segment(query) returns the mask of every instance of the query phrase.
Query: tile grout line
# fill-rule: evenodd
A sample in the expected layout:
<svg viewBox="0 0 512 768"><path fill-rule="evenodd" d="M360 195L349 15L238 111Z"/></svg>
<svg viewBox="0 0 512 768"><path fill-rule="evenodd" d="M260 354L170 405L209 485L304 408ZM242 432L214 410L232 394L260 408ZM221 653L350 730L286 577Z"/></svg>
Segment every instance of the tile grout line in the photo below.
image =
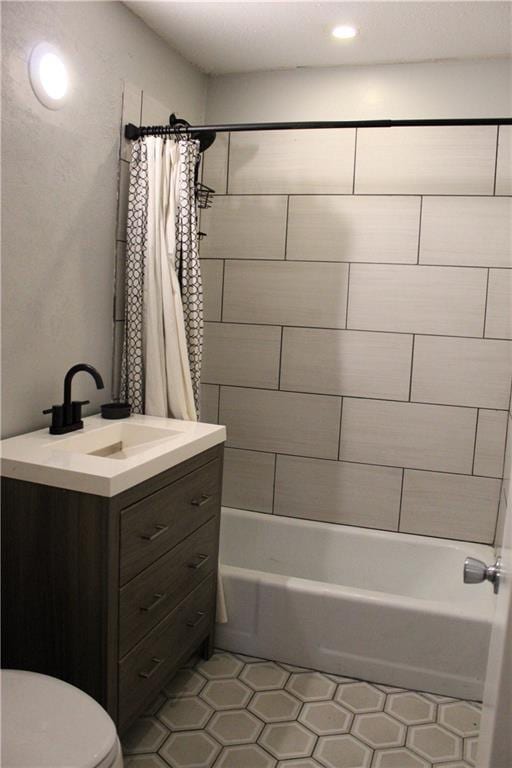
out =
<svg viewBox="0 0 512 768"><path fill-rule="evenodd" d="M245 197L249 196L256 197L266 196L271 197L288 196L295 197L345 197L349 198L356 197L372 197L413 198L426 197L431 198L438 197L443 198L447 197L474 198L482 198L487 199L495 197L504 198L510 197L510 194L505 193L496 195L487 192L467 193L466 194L455 191L449 193L416 191L414 192L358 192L354 194L350 192L334 192L330 191L320 192L268 191L270 192L260 192L254 191L245 192L215 193L219 197L225 196L238 197Z"/></svg>
<svg viewBox="0 0 512 768"><path fill-rule="evenodd" d="M422 221L423 207L423 196L421 196L420 199L419 220L418 233L417 258L416 262L419 266L420 262L421 236Z"/></svg>
<svg viewBox="0 0 512 768"><path fill-rule="evenodd" d="M340 461L341 445L341 438L343 418L343 411L344 397L341 398L340 410L339 429L338 440L337 461Z"/></svg>
<svg viewBox="0 0 512 768"><path fill-rule="evenodd" d="M345 329L349 330L348 325L349 312L350 290L351 263L348 263L347 278L346 302L345 321Z"/></svg>
<svg viewBox="0 0 512 768"><path fill-rule="evenodd" d="M352 400L370 401L382 403L410 405L421 405L432 406L438 408L446 408L471 410L475 411L479 408L499 412L507 412L507 408L498 408L485 405L464 405L449 403L443 403L415 400L409 401L405 399L397 399L346 394L347 393L331 393L281 389L265 387L257 387L244 384L240 385L233 384L229 384L222 382L202 381L203 384L219 386L230 389L243 390L250 390L258 392L282 393L284 394L301 395L326 398L344 398Z"/></svg>
<svg viewBox="0 0 512 768"><path fill-rule="evenodd" d="M474 469L475 469L476 453L477 447L478 431L480 411L478 407L476 415L475 428L475 432L473 450L473 456L471 476L475 476Z"/></svg>
<svg viewBox="0 0 512 768"><path fill-rule="evenodd" d="M221 304L220 323L224 322L223 321L224 313L224 296L225 282L226 264L226 260L224 259L220 261L222 261L222 269L221 292Z"/></svg>
<svg viewBox="0 0 512 768"><path fill-rule="evenodd" d="M278 373L278 377L277 390L274 391L281 391L281 387L282 365L283 341L284 331L284 326L280 326L280 345L279 354Z"/></svg>
<svg viewBox="0 0 512 768"><path fill-rule="evenodd" d="M284 252L284 256L283 261L289 260L287 258L288 235L289 221L290 194L289 196L288 194L287 199L285 217L285 231Z"/></svg>
<svg viewBox="0 0 512 768"><path fill-rule="evenodd" d="M485 339L486 324L487 320L488 298L489 291L490 273L490 268L488 268L487 271L486 287L485 298L484 310L482 338Z"/></svg>
<svg viewBox="0 0 512 768"><path fill-rule="evenodd" d="M430 268L435 269L480 270L486 270L491 269L512 271L512 266L506 266L495 264L455 264L443 262L435 263L419 263L415 261L369 261L357 260L329 259L267 258L263 257L253 258L202 256L201 258L206 261L225 260L231 262L237 262L241 264L267 264L269 263L280 264L286 263L290 265L295 264L309 264L313 265L317 264L328 264L332 265L339 264L351 264L356 266L385 267L420 267L424 269ZM121 162L128 163L128 161L122 160Z"/></svg>
<svg viewBox="0 0 512 768"><path fill-rule="evenodd" d="M354 328L319 326L306 326L294 324L284 324L276 322L262 323L264 322L250 321L230 320L226 321L214 320L204 320L208 324L219 324L262 327L266 328L271 327L280 327L313 331L335 331L342 332L410 336L416 336L432 338L474 340L482 341L483 336L468 336L453 334L436 334L432 333L409 331L383 330L372 328ZM512 339L501 337L485 337L484 341L492 341L511 342ZM215 261L224 261L218 259Z"/></svg>
<svg viewBox="0 0 512 768"><path fill-rule="evenodd" d="M226 167L226 195L230 194L229 193L229 177L230 161L231 139L231 132L229 132L228 135L227 156Z"/></svg>
<svg viewBox="0 0 512 768"><path fill-rule="evenodd" d="M412 396L413 372L414 361L415 345L415 340L416 336L414 333L412 337L411 354L410 374L409 387L409 391L408 402L414 402L411 400Z"/></svg>
<svg viewBox="0 0 512 768"><path fill-rule="evenodd" d="M493 196L496 196L497 175L498 161L499 143L500 127L501 126L497 125L496 145L495 160L494 170L493 189Z"/></svg>
<svg viewBox="0 0 512 768"><path fill-rule="evenodd" d="M274 452L273 454L274 460L273 475L273 479L272 502L272 509L271 514L275 514L275 503L276 491L277 469L277 460L278 454Z"/></svg>
<svg viewBox="0 0 512 768"><path fill-rule="evenodd" d="M286 453L283 451L276 451L248 448L235 445L226 445L229 450L252 452L253 453L260 453L271 456L282 457L296 459L302 459L315 462L321 461L336 464L348 464L366 467L382 468L387 469L410 470L420 472L447 475L453 475L464 478L475 478L500 481L503 478L484 475L474 475L470 472L458 472L447 470L426 468L418 466L401 466L389 464L383 464L367 461L357 461L349 459L335 458L328 458L316 456L309 456L293 453Z"/></svg>
<svg viewBox="0 0 512 768"><path fill-rule="evenodd" d="M399 505L398 515L397 532L401 532L401 522L402 512L403 494L404 488L405 472L405 468L402 468L402 472L401 485Z"/></svg>
<svg viewBox="0 0 512 768"><path fill-rule="evenodd" d="M356 171L357 151L358 132L358 128L356 126L355 130L354 151L353 172L352 195L355 195Z"/></svg>

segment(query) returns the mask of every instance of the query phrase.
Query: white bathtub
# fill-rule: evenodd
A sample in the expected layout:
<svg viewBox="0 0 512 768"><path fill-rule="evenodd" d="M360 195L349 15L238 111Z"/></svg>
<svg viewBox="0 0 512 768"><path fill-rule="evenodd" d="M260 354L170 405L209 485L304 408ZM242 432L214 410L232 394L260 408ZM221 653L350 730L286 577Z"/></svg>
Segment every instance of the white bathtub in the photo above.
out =
<svg viewBox="0 0 512 768"><path fill-rule="evenodd" d="M492 563L493 548L481 545L301 520L223 508L221 530L221 565L228 611L228 624L217 625L216 645L224 649L352 677L461 698L481 699L495 598L489 583L467 586L462 583L463 561L468 554Z"/></svg>

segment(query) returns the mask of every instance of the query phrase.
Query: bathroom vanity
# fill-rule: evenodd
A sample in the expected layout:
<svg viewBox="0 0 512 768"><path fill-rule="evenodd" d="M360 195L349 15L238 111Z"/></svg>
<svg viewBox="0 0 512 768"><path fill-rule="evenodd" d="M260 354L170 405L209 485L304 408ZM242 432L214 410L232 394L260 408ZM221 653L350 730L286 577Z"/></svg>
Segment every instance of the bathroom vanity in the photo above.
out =
<svg viewBox="0 0 512 768"><path fill-rule="evenodd" d="M51 436L44 430L2 442L3 666L42 672L65 680L83 689L105 707L121 731L145 710L168 680L197 648L207 657L212 651L215 612L224 428L212 425L138 416L113 424L94 417L86 418L84 431L65 438Z"/></svg>

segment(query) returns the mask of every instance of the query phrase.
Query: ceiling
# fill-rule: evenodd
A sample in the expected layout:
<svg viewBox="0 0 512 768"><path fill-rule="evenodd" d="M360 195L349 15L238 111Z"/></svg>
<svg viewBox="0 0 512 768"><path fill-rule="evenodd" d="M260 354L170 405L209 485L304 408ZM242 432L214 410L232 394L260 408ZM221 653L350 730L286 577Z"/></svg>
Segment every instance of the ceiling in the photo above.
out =
<svg viewBox="0 0 512 768"><path fill-rule="evenodd" d="M125 3L154 30L188 60L207 73L220 74L299 67L315 67L507 56L512 56L512 3L489 0L467 2L463 0L414 1L398 2L392 0L348 2L194 2L139 0ZM329 33L336 24L351 24L360 31L354 40L335 40Z"/></svg>

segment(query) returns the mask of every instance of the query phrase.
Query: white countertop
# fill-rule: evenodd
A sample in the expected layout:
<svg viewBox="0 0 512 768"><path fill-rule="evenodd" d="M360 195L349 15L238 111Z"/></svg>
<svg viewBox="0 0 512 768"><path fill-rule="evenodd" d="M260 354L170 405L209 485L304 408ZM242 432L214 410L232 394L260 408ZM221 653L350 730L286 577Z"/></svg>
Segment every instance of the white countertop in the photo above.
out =
<svg viewBox="0 0 512 768"><path fill-rule="evenodd" d="M84 419L84 429L62 435L51 435L47 428L1 441L1 476L107 497L112 497L226 440L226 430L223 426L140 415L133 415L123 420L105 420L99 414ZM114 436L119 429L119 437L112 438L122 440L123 425L158 428L157 439L147 440L130 455L132 449L128 448L121 458L93 455L89 453L75 451L72 437L81 436L81 443L90 443L93 449L102 436L101 431ZM162 430L170 432L168 438Z"/></svg>

